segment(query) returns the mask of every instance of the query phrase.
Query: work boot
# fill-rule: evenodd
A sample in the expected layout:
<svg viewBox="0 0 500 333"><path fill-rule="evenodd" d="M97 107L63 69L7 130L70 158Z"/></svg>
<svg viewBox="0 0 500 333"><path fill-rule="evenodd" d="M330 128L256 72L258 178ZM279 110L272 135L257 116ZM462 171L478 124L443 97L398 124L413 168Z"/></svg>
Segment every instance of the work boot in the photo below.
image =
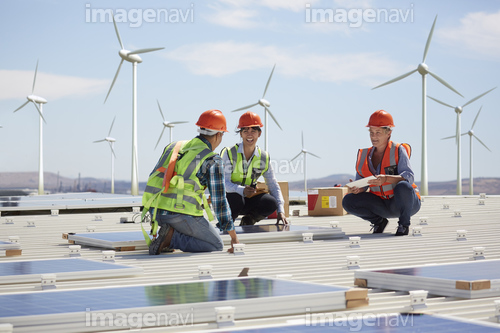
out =
<svg viewBox="0 0 500 333"><path fill-rule="evenodd" d="M168 251L173 232L174 230L170 227L171 226L165 225L161 227L155 240L154 239L149 247L149 254L152 255L159 255L164 249Z"/></svg>
<svg viewBox="0 0 500 333"><path fill-rule="evenodd" d="M372 233L374 234L379 233L383 233L388 223L388 219L384 218L383 221L377 224L372 224L372 228L373 232Z"/></svg>
<svg viewBox="0 0 500 333"><path fill-rule="evenodd" d="M248 215L244 215L241 219L240 226L247 225L253 225L259 221L265 218L265 216L250 214L246 214Z"/></svg>
<svg viewBox="0 0 500 333"><path fill-rule="evenodd" d="M399 236L408 235L409 231L409 226L407 226L399 225L395 234L395 236Z"/></svg>
<svg viewBox="0 0 500 333"><path fill-rule="evenodd" d="M242 217L240 222L240 226L250 225L254 225L256 222L251 215L247 214Z"/></svg>

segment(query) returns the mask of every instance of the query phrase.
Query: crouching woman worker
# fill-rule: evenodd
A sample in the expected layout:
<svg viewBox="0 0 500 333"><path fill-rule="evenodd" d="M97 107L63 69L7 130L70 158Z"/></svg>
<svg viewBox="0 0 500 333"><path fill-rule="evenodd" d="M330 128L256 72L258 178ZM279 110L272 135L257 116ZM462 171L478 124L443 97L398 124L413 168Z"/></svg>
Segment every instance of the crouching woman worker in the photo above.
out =
<svg viewBox="0 0 500 333"><path fill-rule="evenodd" d="M222 150L221 155L224 161L225 167L225 181L227 194L226 195L231 209L233 221L242 214L240 225L252 225L268 216L277 210L277 224L281 221L285 224L288 224L284 211L284 200L278 183L275 177L268 153L260 149L257 145L258 138L261 136L261 128L263 125L259 116L255 113L248 111L240 117L237 133L239 133L241 138L241 142L232 147L227 147ZM259 193L256 189L257 180L263 176L270 193Z"/></svg>
<svg viewBox="0 0 500 333"><path fill-rule="evenodd" d="M222 251L223 243L218 231L214 227L203 215L204 209L210 220L214 219L204 193L207 186L211 196L212 205L218 220L217 226L220 230L228 232L231 238L231 247L228 251L233 252L233 244L239 243L234 227L230 209L225 196L225 187L222 158L213 152L221 143L224 132L227 132L225 116L218 110L210 110L202 113L197 123L200 135L188 141L172 142L167 146L150 176L143 197L144 212L150 211L153 223L152 235L158 235L152 242L144 230L146 240L149 244L149 255L159 255L163 250L178 249L188 252L199 252ZM157 234L158 224L161 228Z"/></svg>
<svg viewBox="0 0 500 333"><path fill-rule="evenodd" d="M377 178L368 181L369 186L361 188L355 187L350 187L349 192L343 199L343 208L349 213L371 222L373 229L373 233L382 233L388 224L388 218L398 218L398 227L395 234L397 236L408 235L411 217L419 211L421 205L419 192L414 182L414 175L409 160L411 149L409 145L396 143L390 140L394 124L392 116L384 110L377 110L371 116L368 124L372 148L359 149L356 164L356 180L372 176Z"/></svg>

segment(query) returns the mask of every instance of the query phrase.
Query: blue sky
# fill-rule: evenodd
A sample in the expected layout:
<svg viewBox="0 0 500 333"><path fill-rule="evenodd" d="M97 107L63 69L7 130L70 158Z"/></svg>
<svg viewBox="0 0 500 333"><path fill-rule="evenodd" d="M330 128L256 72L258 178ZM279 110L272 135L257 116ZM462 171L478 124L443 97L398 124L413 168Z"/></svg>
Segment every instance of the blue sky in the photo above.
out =
<svg viewBox="0 0 500 333"><path fill-rule="evenodd" d="M234 132L241 112L230 111L256 102L261 97L272 67L277 65L266 96L283 131L269 118L269 151L278 168L278 180L303 180L301 161L291 165L286 162L301 151L301 130L307 149L322 158L307 158L308 179L340 173L353 173L357 149L370 146L366 125L371 112L382 108L393 114L396 126L392 139L398 142L409 142L413 149L411 161L418 182L421 170L421 76L417 73L390 85L371 90L375 86L416 68L421 61L426 41L434 19L438 15L436 26L426 61L430 69L458 90L464 99L428 76L427 94L449 104L459 106L500 83L500 1L295 1L291 0L147 1L54 1L0 1L0 39L3 51L0 58L0 171L38 171L38 114L32 103L13 114L31 92L35 67L39 59L35 94L49 100L44 106L44 169L68 177L84 176L110 178L110 148L104 143L92 143L105 137L115 115L116 119L111 136L115 138L115 172L117 180L129 180L131 175L132 81L131 64L125 61L107 103L103 103L119 63L119 45L112 22L92 18L93 11L109 9L126 14L117 23L125 48L129 50L153 47L165 47L160 51L142 54L143 63L138 65L138 134L139 180L144 182L169 139L167 129L158 148L154 148L163 127L156 100L161 104L166 119L190 121L174 128L174 140L188 139L196 135L195 122L202 111L215 108L224 111L231 131L225 135L221 148L240 141ZM474 141L474 177L500 177L500 142L497 135L499 119L500 88L464 108L461 119L461 132L468 131L481 105L482 110L474 128L475 133L492 151ZM427 99L428 137L428 181L456 180L457 154L455 141L440 139L455 134L456 115L453 110ZM333 22L313 22L307 10L331 10L338 15ZM469 136L462 138L462 178L469 176ZM263 117L263 109L258 105L252 109ZM394 15L387 23L383 10ZM169 23L160 15L167 10ZM367 15L365 20L360 20L359 13ZM263 135L258 143L264 147Z"/></svg>

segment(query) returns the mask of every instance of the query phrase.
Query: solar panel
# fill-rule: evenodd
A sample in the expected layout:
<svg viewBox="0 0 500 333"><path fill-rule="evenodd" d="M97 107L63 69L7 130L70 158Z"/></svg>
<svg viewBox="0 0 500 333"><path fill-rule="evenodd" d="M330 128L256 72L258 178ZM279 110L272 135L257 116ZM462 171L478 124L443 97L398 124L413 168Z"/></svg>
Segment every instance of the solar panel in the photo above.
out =
<svg viewBox="0 0 500 333"><path fill-rule="evenodd" d="M358 283L365 281L368 287L407 291L421 289L426 290L432 294L446 296L451 296L467 298L476 298L483 297L500 296L500 260L479 260L481 261L436 265L430 265L378 270L359 270L355 272L355 278Z"/></svg>
<svg viewBox="0 0 500 333"><path fill-rule="evenodd" d="M498 325L445 316L426 314L380 314L368 316L354 316L341 313L337 314L333 313L327 314L312 314L310 318L306 318L302 324L294 324L283 326L262 327L251 329L240 329L216 330L220 333L238 332L245 333L291 333L310 332L314 333L333 332L369 332L373 333L424 332L428 333L459 332L467 332L496 333L500 331L500 327Z"/></svg>
<svg viewBox="0 0 500 333"><path fill-rule="evenodd" d="M19 243L15 242L0 241L0 256L8 256L21 255L22 253L21 245Z"/></svg>
<svg viewBox="0 0 500 333"><path fill-rule="evenodd" d="M0 284L18 283L39 282L42 274L56 274L57 281L96 278L102 278L124 276L144 274L142 268L106 262L97 261L80 258L66 258L64 259L33 260L0 262Z"/></svg>
<svg viewBox="0 0 500 333"><path fill-rule="evenodd" d="M142 206L142 196L136 196L100 193L66 193L62 194L52 194L40 196L22 196L0 197L0 206L3 213L19 211L34 211L60 209L58 210L73 209L111 208L127 207Z"/></svg>
<svg viewBox="0 0 500 333"><path fill-rule="evenodd" d="M216 322L216 307L227 306L235 307L235 319L242 319L304 313L306 307L317 311L332 311L346 308L346 292L350 288L307 283L295 281L252 277L248 278L217 280L209 280L171 284L120 287L36 292L0 295L0 323L11 323L15 330L26 330L46 331L68 330L68 327L100 330L111 327L116 329L134 327L129 318L148 314L150 321L141 323L141 327L172 325L171 318L182 317L185 324Z"/></svg>
<svg viewBox="0 0 500 333"><path fill-rule="evenodd" d="M235 227L236 232L241 243L258 243L284 241L302 241L302 233L306 232L313 233L313 240L341 238L345 235L340 228L321 227L286 225L278 225L273 224L267 225L239 226ZM69 241L73 241L77 244L117 250L140 250L147 249L142 232L138 230L136 231L106 232L102 233L85 233L71 234L64 235ZM230 244L230 236L226 233L220 232L224 244Z"/></svg>
<svg viewBox="0 0 500 333"><path fill-rule="evenodd" d="M15 249L21 249L21 245L19 243L4 241L0 241L0 250Z"/></svg>

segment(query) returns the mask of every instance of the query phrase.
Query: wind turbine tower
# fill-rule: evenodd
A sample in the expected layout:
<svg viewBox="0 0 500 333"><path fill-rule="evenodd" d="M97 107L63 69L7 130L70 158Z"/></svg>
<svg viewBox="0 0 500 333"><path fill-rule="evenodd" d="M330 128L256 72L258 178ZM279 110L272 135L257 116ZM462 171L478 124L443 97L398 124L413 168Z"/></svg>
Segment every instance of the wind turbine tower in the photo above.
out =
<svg viewBox="0 0 500 333"><path fill-rule="evenodd" d="M422 62L418 65L416 69L395 78L371 89L373 90L400 80L418 71L418 72L422 77L422 147L421 170L421 176L420 193L423 195L428 195L428 183L427 160L427 132L426 101L426 75L429 74L439 82L454 92L463 97L460 93L440 77L436 74L430 71L428 66L425 62L437 18L437 14L434 21L425 46Z"/></svg>
<svg viewBox="0 0 500 333"><path fill-rule="evenodd" d="M469 178L470 182L469 189L469 195L473 195L473 137L474 137L487 149L491 152L491 151L474 133L473 129L475 124L482 109L482 105L474 120L470 130L467 132L461 134L462 136L468 134L470 138L470 161ZM455 135L448 137L442 139L447 139L456 138L456 135Z"/></svg>
<svg viewBox="0 0 500 333"><path fill-rule="evenodd" d="M27 96L27 101L15 110L13 111L15 112L19 110L31 102L36 108L39 114L39 175L38 194L43 196L44 192L44 181L43 158L43 122L45 122L43 115L43 104L47 104L47 100L41 97L34 95L34 91L36 80L38 65L38 60L37 63L33 81L32 91L30 95Z"/></svg>
<svg viewBox="0 0 500 333"><path fill-rule="evenodd" d="M464 107L479 99L493 90L497 88L495 87L477 96L461 106L454 107L435 98L428 96L431 99L441 104L450 108L454 109L457 115L456 126L456 133L455 135L457 147L457 176L456 195L462 195L462 188L461 165L461 133L460 135L461 129L461 114L463 111Z"/></svg>
<svg viewBox="0 0 500 333"><path fill-rule="evenodd" d="M320 158L320 157L312 153L305 149L304 145L304 141L303 132L302 133L302 150L293 158L289 161L291 162L297 158L302 154L303 154L304 164L304 185L305 195L307 199L307 181L306 162L306 158L307 154L309 154L315 157Z"/></svg>
<svg viewBox="0 0 500 333"><path fill-rule="evenodd" d="M124 60L132 63L133 80L132 99L132 163L131 186L131 195L139 195L138 182L138 163L137 140L137 64L142 62L142 60L138 54L150 52L164 49L163 47L159 48L151 48L141 49L133 51L129 51L124 48L116 23L113 15L113 21L115 30L121 49L119 53L121 60L105 100L104 103L105 103L111 91L119 73Z"/></svg>
<svg viewBox="0 0 500 333"><path fill-rule="evenodd" d="M487 149L491 152L491 151L474 133L473 128L479 115L481 111L482 107L481 107L476 116L474 120L470 130L468 132L461 134L464 135L468 134L470 138L470 173L469 177L470 181L469 191L469 195L473 195L473 137L474 137Z"/></svg>
<svg viewBox="0 0 500 333"><path fill-rule="evenodd" d="M104 139L95 141L93 142L95 143L107 141L109 145L111 150L111 193L114 194L114 160L116 157L114 150L114 144L117 140L114 138L110 137L111 133L115 120L116 117L114 117L107 136Z"/></svg>

